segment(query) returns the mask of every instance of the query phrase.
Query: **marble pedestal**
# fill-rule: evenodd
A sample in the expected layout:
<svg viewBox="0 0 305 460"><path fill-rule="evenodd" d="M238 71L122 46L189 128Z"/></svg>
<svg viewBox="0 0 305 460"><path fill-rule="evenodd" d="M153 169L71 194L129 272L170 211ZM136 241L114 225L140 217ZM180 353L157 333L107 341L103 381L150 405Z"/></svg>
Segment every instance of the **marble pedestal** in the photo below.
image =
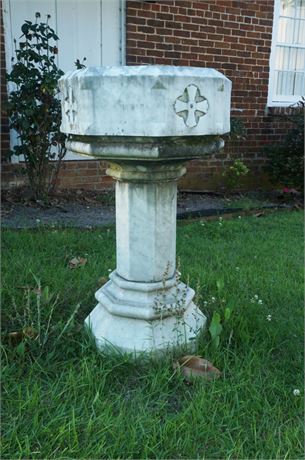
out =
<svg viewBox="0 0 305 460"><path fill-rule="evenodd" d="M185 172L184 162L216 152L225 145L220 136L230 131L230 105L231 83L225 76L213 69L169 66L114 66L110 67L91 67L66 73L59 81L62 100L62 118L61 131L68 135L67 149L75 153L105 160L110 163L107 173L116 180L116 210L117 266L108 283L96 292L97 305L87 318L86 323L93 333L98 347L104 348L107 344L128 352L159 351L179 345L192 344L199 331L205 324L206 318L193 302L194 291L179 280L176 271L176 211L177 181Z"/></svg>

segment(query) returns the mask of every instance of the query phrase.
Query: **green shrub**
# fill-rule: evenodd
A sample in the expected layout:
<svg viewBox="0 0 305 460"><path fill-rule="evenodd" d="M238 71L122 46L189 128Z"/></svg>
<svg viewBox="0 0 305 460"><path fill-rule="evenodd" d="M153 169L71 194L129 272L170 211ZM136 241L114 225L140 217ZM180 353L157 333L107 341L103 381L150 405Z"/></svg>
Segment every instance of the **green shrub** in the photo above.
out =
<svg viewBox="0 0 305 460"><path fill-rule="evenodd" d="M240 156L240 143L246 139L246 129L243 120L239 118L231 117L231 129L229 133L225 136L226 139L228 152L230 152L236 157L237 155ZM249 171L248 167L245 165L241 159L237 159L229 166L225 166L222 173L222 177L225 179L223 184L228 191L232 191L239 186L241 177L247 175Z"/></svg>
<svg viewBox="0 0 305 460"><path fill-rule="evenodd" d="M15 39L16 62L13 64L11 72L7 75L7 80L12 83L12 90L9 94L7 106L7 112L10 122L10 128L17 132L19 144L15 146L11 154L24 156L29 183L36 199L46 199L50 191L54 188L61 161L66 152L65 143L65 135L60 133L61 113L61 107L58 92L57 81L64 73L57 67L56 58L58 51L56 44L58 37L48 23L49 15L46 23L38 22L41 13L36 13L36 19L34 23L26 20L21 28L22 34L18 46Z"/></svg>
<svg viewBox="0 0 305 460"><path fill-rule="evenodd" d="M239 184L240 180L240 178L247 175L249 171L249 168L240 160L235 160L233 164L230 166L223 172L223 176L225 181L225 185L228 190L232 190L236 188Z"/></svg>
<svg viewBox="0 0 305 460"><path fill-rule="evenodd" d="M288 131L286 136L282 144L277 144L269 145L264 148L264 152L268 160L265 169L274 184L280 184L286 187L295 188L299 190L304 190L304 120L305 98L300 102L295 110L295 114L288 119L292 122L292 127Z"/></svg>

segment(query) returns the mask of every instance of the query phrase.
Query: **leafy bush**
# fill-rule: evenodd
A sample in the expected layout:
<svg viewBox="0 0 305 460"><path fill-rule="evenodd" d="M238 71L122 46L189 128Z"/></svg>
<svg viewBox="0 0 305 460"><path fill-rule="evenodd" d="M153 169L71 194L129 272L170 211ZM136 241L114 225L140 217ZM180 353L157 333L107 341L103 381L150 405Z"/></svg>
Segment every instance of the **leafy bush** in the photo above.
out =
<svg viewBox="0 0 305 460"><path fill-rule="evenodd" d="M239 184L241 177L247 175L249 171L248 167L244 164L242 160L237 159L230 166L225 168L222 174L224 181L225 188L231 191L236 188ZM240 142L246 139L246 129L244 123L240 118L231 117L231 128L230 132L226 137L228 144L229 151L233 151L235 155L239 153L240 147Z"/></svg>
<svg viewBox="0 0 305 460"><path fill-rule="evenodd" d="M64 73L57 67L56 60L58 49L55 45L58 37L48 23L50 15L47 16L47 22L38 22L41 13L36 13L36 19L34 23L28 20L21 26L22 35L18 47L15 39L16 63L13 64L12 70L7 76L7 81L13 83L13 89L8 96L7 112L10 122L10 128L16 130L20 145L16 145L11 153L18 156L24 155L26 170L30 185L37 199L47 199L48 193L54 189L61 161L66 153L65 142L65 135L60 133L61 113L61 107L58 92L57 81Z"/></svg>
<svg viewBox="0 0 305 460"><path fill-rule="evenodd" d="M235 160L233 164L228 168L224 171L223 176L225 180L225 184L227 189L231 190L237 187L241 177L247 175L249 171L249 168L240 160Z"/></svg>
<svg viewBox="0 0 305 460"><path fill-rule="evenodd" d="M292 124L282 144L277 144L269 145L264 148L264 152L268 159L265 169L269 175L272 182L276 184L281 184L286 187L291 187L300 190L304 190L304 122L305 98L300 102L295 110L295 114L288 119Z"/></svg>

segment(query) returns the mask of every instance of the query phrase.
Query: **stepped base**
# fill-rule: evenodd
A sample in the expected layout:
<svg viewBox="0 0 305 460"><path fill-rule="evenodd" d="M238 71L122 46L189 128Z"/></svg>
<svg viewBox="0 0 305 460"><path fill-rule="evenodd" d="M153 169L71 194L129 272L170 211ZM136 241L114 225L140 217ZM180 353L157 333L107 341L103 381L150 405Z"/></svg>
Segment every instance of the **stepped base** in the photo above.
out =
<svg viewBox="0 0 305 460"><path fill-rule="evenodd" d="M97 347L101 349L108 347L112 347L121 351L135 353L164 351L180 346L186 346L190 348L194 348L196 337L205 325L207 319L192 300L194 291L180 282L173 285L174 280L169 280L164 283L135 283L124 280L114 272L110 276L111 280L96 293L96 297L99 302L86 319L85 324L91 331L95 339ZM160 294L159 285L163 285L163 290Z"/></svg>

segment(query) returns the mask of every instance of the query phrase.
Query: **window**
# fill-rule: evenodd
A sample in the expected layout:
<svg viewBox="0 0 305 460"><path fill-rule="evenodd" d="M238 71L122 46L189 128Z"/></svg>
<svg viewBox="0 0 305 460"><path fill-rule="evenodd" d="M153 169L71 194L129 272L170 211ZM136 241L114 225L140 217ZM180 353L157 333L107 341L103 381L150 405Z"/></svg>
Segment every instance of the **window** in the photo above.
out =
<svg viewBox="0 0 305 460"><path fill-rule="evenodd" d="M272 46L270 60L269 90L268 101L268 106L288 106L300 100L301 96L305 96L305 0L275 0Z"/></svg>

